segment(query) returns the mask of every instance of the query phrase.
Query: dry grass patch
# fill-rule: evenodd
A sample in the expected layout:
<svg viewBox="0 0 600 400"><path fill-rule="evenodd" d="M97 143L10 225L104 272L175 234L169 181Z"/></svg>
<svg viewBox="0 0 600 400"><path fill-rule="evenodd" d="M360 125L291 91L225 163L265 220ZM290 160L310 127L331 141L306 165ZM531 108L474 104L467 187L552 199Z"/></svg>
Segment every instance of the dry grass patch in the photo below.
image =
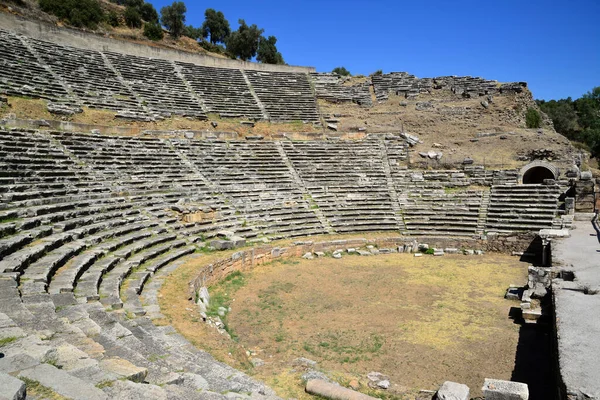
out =
<svg viewBox="0 0 600 400"><path fill-rule="evenodd" d="M219 303L233 308L225 321L237 342L220 335L200 321L197 310L187 295L187 285L199 267L226 256L230 252L219 252L191 259L166 280L160 295L161 311L172 325L197 346L210 352L216 357L265 381L285 397L304 398L299 371L292 371L291 362L298 357L311 358L343 384L352 378L361 378L366 392L364 376L374 370L390 375L399 399L420 389L434 389L446 379L469 384L476 396L485 376L510 379L518 340L518 326L508 319L508 311L513 304L503 298L505 290L511 283L525 283L528 266L506 255L492 254L481 257L452 256L415 258L409 255L396 254L373 257L346 256L340 260L325 258L314 261L299 259L278 260L242 274L243 281L233 286L230 281L210 288L212 298L220 298ZM248 363L251 356L266 360L266 365L255 369Z"/></svg>

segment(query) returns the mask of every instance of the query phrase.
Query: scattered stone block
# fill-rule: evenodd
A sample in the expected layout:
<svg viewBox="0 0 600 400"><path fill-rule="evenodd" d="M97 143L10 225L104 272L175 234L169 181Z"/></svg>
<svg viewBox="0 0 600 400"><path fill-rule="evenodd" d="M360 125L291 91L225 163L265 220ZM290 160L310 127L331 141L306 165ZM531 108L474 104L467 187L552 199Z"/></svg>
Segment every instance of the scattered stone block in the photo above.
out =
<svg viewBox="0 0 600 400"><path fill-rule="evenodd" d="M325 253L323 252L318 251L314 253L317 257L324 257L325 255Z"/></svg>
<svg viewBox="0 0 600 400"><path fill-rule="evenodd" d="M506 293L505 296L506 299L511 300L520 301L520 289L511 287L512 288L508 288Z"/></svg>
<svg viewBox="0 0 600 400"><path fill-rule="evenodd" d="M232 236L230 239L230 240L233 244L234 249L235 248L237 247L241 247L245 246L246 243L246 239L242 237L238 236Z"/></svg>
<svg viewBox="0 0 600 400"><path fill-rule="evenodd" d="M528 386L523 383L491 379L486 378L483 385L482 390L485 400L529 400L529 395Z"/></svg>
<svg viewBox="0 0 600 400"><path fill-rule="evenodd" d="M440 249L434 249L434 251L433 255L436 256L443 256L445 255L444 250Z"/></svg>
<svg viewBox="0 0 600 400"><path fill-rule="evenodd" d="M342 257L341 253L333 253L333 258L337 259L341 259Z"/></svg>
<svg viewBox="0 0 600 400"><path fill-rule="evenodd" d="M422 143L418 136L409 134L404 132L399 135L406 140L408 144L412 147L417 144Z"/></svg>
<svg viewBox="0 0 600 400"><path fill-rule="evenodd" d="M232 241L224 240L214 240L210 242L210 246L214 248L216 250L222 250L233 249L234 245Z"/></svg>
<svg viewBox="0 0 600 400"><path fill-rule="evenodd" d="M83 109L79 107L75 106L71 106L66 104L52 103L48 103L47 107L47 111L53 114L60 115L64 115L69 116L80 113L83 113Z"/></svg>
<svg viewBox="0 0 600 400"><path fill-rule="evenodd" d="M245 126L254 127L255 125L256 124L252 121L241 121L240 124Z"/></svg>
<svg viewBox="0 0 600 400"><path fill-rule="evenodd" d="M250 361L251 364L256 368L260 367L265 365L265 361L259 358L251 358Z"/></svg>
<svg viewBox="0 0 600 400"><path fill-rule="evenodd" d="M89 383L49 364L41 364L37 366L23 371L19 375L19 377L26 378L37 381L42 385L48 387L57 393L65 397L75 400L108 400L108 396L101 390Z"/></svg>
<svg viewBox="0 0 600 400"><path fill-rule="evenodd" d="M586 181L591 180L592 180L593 176L591 171L582 171L580 176L580 180Z"/></svg>
<svg viewBox="0 0 600 400"><path fill-rule="evenodd" d="M304 254L303 257L305 259L311 260L315 258L314 257L312 253L310 252L308 252Z"/></svg>
<svg viewBox="0 0 600 400"><path fill-rule="evenodd" d="M441 386L438 391L436 395L436 400L470 400L470 390L468 386L454 382L446 381Z"/></svg>
<svg viewBox="0 0 600 400"><path fill-rule="evenodd" d="M108 359L104 359L100 361L100 366L104 369L114 373L128 380L135 382L142 383L148 374L148 370L146 368L138 367L126 360L118 358L110 358Z"/></svg>
<svg viewBox="0 0 600 400"><path fill-rule="evenodd" d="M338 130L338 126L335 124L333 124L329 123L328 125L327 123L327 128L333 131L337 131Z"/></svg>
<svg viewBox="0 0 600 400"><path fill-rule="evenodd" d="M414 253L414 257L421 257L424 255L421 253Z"/></svg>
<svg viewBox="0 0 600 400"><path fill-rule="evenodd" d="M0 399L21 400L25 399L26 393L26 387L25 383L20 380L9 375L4 373L0 373Z"/></svg>
<svg viewBox="0 0 600 400"><path fill-rule="evenodd" d="M316 368L317 364L317 362L313 360L302 357L293 360L292 365L295 366L302 366L310 368Z"/></svg>
<svg viewBox="0 0 600 400"><path fill-rule="evenodd" d="M369 387L379 389L387 389L391 386L390 385L389 377L388 377L384 375L379 372L371 371L373 372L368 373L367 376L369 383L368 382Z"/></svg>
<svg viewBox="0 0 600 400"><path fill-rule="evenodd" d="M445 253L450 254L458 254L459 250L456 248L445 248L444 251Z"/></svg>

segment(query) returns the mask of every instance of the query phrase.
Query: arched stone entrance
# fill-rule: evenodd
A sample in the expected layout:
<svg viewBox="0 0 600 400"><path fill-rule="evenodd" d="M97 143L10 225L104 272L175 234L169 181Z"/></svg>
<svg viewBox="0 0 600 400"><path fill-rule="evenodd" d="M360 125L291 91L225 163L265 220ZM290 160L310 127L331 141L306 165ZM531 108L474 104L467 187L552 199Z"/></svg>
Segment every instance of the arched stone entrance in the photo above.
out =
<svg viewBox="0 0 600 400"><path fill-rule="evenodd" d="M535 161L525 166L520 170L519 175L519 184L541 184L547 179L557 179L559 175L558 168L551 164L547 162L541 161Z"/></svg>

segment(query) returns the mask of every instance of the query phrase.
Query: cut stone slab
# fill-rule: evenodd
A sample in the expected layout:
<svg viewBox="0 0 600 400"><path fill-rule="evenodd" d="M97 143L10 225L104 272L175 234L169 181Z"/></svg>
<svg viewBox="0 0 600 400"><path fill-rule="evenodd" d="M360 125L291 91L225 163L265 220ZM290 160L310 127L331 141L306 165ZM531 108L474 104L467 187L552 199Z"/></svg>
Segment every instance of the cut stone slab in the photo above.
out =
<svg viewBox="0 0 600 400"><path fill-rule="evenodd" d="M529 400L529 395L528 386L523 383L491 379L486 378L482 390L485 400Z"/></svg>
<svg viewBox="0 0 600 400"><path fill-rule="evenodd" d="M115 381L111 386L104 389L111 399L118 398L118 399L137 400L167 400L167 395L161 387L155 385L134 383L130 381Z"/></svg>
<svg viewBox="0 0 600 400"><path fill-rule="evenodd" d="M114 373L134 382L143 382L149 372L146 368L138 367L126 360L118 358L112 358L110 359L105 359L100 361L100 366L104 369Z"/></svg>
<svg viewBox="0 0 600 400"><path fill-rule="evenodd" d="M183 385L191 388L195 390L205 390L209 389L209 384L204 377L200 375L191 373L182 373L183 381Z"/></svg>
<svg viewBox="0 0 600 400"><path fill-rule="evenodd" d="M437 393L436 400L470 400L470 390L468 386L450 381L445 381L441 386Z"/></svg>
<svg viewBox="0 0 600 400"><path fill-rule="evenodd" d="M74 400L108 400L109 397L101 390L90 384L72 375L49 364L42 364L32 368L22 371L19 375L19 377L30 379L38 382L42 385L51 389L55 392L61 395Z"/></svg>
<svg viewBox="0 0 600 400"><path fill-rule="evenodd" d="M0 358L0 373L12 373L31 368L41 363L30 356L26 354L18 354L8 357L4 357Z"/></svg>
<svg viewBox="0 0 600 400"><path fill-rule="evenodd" d="M0 399L19 400L25 399L26 391L26 387L25 383L20 380L9 375L4 373L0 373Z"/></svg>

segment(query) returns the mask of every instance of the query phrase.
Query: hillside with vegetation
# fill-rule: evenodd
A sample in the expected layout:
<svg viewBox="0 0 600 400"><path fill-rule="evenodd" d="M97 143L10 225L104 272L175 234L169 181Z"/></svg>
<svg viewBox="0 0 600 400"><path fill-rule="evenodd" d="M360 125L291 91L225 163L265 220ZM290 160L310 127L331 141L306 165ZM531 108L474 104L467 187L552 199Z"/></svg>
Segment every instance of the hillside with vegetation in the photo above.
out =
<svg viewBox="0 0 600 400"><path fill-rule="evenodd" d="M122 40L192 52L202 53L218 57L226 57L245 61L254 60L261 63L276 64L284 64L283 56L277 49L277 38L272 35L265 35L265 30L242 19L238 21L239 26L237 30L232 30L229 22L221 11L206 8L203 24L196 26L186 24L187 9L184 2L177 1L156 11L153 5L141 0L0 0L0 11L32 19L40 20L62 26L74 28Z"/></svg>
<svg viewBox="0 0 600 400"><path fill-rule="evenodd" d="M581 146L592 153L597 158L600 154L600 86L594 88L576 100L572 100L571 98L545 101L546 100L537 100L537 103L543 112L552 120L555 130Z"/></svg>

